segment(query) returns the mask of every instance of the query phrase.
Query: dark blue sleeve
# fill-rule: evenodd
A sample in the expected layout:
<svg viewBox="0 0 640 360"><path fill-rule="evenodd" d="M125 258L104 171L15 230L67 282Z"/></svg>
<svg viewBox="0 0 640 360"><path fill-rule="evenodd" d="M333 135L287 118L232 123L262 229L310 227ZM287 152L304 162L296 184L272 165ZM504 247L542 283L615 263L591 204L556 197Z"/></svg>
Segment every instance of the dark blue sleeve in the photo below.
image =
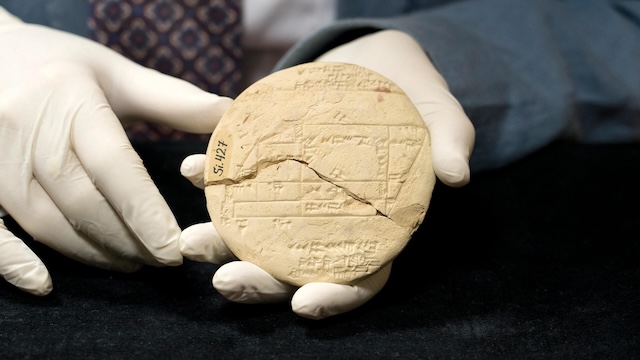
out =
<svg viewBox="0 0 640 360"><path fill-rule="evenodd" d="M84 36L88 35L87 19L90 13L90 5L89 1L68 0L48 0L44 1L22 0L0 0L0 6L27 23L39 24Z"/></svg>
<svg viewBox="0 0 640 360"><path fill-rule="evenodd" d="M385 29L396 29L409 33L418 41L449 84L452 93L461 103L476 129L476 145L471 161L472 172L497 167L510 163L563 136L589 142L619 142L640 139L640 1L574 0L559 1L497 0L474 0L456 2L390 18L358 18L342 20L295 46L280 63L279 68L310 61L328 49L365 33Z"/></svg>

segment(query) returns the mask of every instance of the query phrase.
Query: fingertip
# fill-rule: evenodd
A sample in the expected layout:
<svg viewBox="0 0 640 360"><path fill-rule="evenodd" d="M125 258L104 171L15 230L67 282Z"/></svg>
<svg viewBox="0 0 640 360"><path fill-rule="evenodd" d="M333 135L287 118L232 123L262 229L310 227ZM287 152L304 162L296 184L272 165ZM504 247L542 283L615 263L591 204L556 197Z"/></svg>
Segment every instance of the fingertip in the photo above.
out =
<svg viewBox="0 0 640 360"><path fill-rule="evenodd" d="M194 261L212 263L216 264L225 263L236 258L224 243L219 234L211 222L192 225L183 230L180 239L180 252L187 258Z"/></svg>
<svg viewBox="0 0 640 360"><path fill-rule="evenodd" d="M51 279L49 278L48 277L47 281L42 284L38 287L29 292L34 295L39 296L45 296L49 294L50 294L53 289L53 285Z"/></svg>
<svg viewBox="0 0 640 360"><path fill-rule="evenodd" d="M475 141L475 130L473 125L459 105L450 103L448 107L434 111L424 118L431 135L431 150L432 164L437 177L441 181L448 186L459 187L466 185L470 180L470 169L469 162L473 149Z"/></svg>
<svg viewBox="0 0 640 360"><path fill-rule="evenodd" d="M203 229L206 225L206 223L192 225L184 229L181 233L179 243L179 248L182 255L190 259L195 260L198 256L200 252L196 250L197 246L194 244L197 244L202 236Z"/></svg>
<svg viewBox="0 0 640 360"><path fill-rule="evenodd" d="M466 185L470 180L470 174L471 174L469 162L473 146L473 136L469 134L465 136L459 137L444 136L447 132L441 132L443 138L436 138L437 132L432 139L432 150L431 154L433 167L438 179L448 186L459 187Z"/></svg>
<svg viewBox="0 0 640 360"><path fill-rule="evenodd" d="M234 277L232 272L226 271L224 266L215 272L212 278L212 284L214 288L224 297L228 300L235 302L242 302L243 299L242 296L244 293L242 285L234 281Z"/></svg>
<svg viewBox="0 0 640 360"><path fill-rule="evenodd" d="M30 261L23 263L16 263L10 267L5 267L3 276L9 283L30 294L38 296L46 296L52 291L53 287L52 281L49 273L44 264L39 260Z"/></svg>
<svg viewBox="0 0 640 360"><path fill-rule="evenodd" d="M214 274L212 278L212 284L215 290L219 292L226 299L233 302L250 304L253 303L257 303L256 295L256 290L250 286L246 286L245 282L241 280L242 275L241 274L242 269L238 265L239 262L233 262L219 268Z"/></svg>
<svg viewBox="0 0 640 360"><path fill-rule="evenodd" d="M438 163L434 162L434 170L438 179L446 185L453 187L461 187L469 183L470 179L470 169L466 160L462 159L446 159L448 160Z"/></svg>
<svg viewBox="0 0 640 360"><path fill-rule="evenodd" d="M294 290L293 286L278 281L262 269L255 265L244 261L235 261L222 266L214 275L212 279L213 287L227 299L234 302L250 304L267 303L279 302L289 298Z"/></svg>
<svg viewBox="0 0 640 360"><path fill-rule="evenodd" d="M22 276L14 285L24 291L37 296L46 296L54 289L50 275L45 266L41 263L36 263L36 265L28 272L22 275Z"/></svg>
<svg viewBox="0 0 640 360"><path fill-rule="evenodd" d="M181 175L187 179L195 186L201 189L204 189L204 166L206 158L206 155L202 154L194 154L186 157L182 162L180 167L180 171Z"/></svg>
<svg viewBox="0 0 640 360"><path fill-rule="evenodd" d="M314 320L319 320L342 313L335 306L331 306L331 303L326 301L331 299L331 296L326 296L328 288L336 284L314 283L310 283L301 287L293 296L291 300L291 307L293 312L302 317Z"/></svg>

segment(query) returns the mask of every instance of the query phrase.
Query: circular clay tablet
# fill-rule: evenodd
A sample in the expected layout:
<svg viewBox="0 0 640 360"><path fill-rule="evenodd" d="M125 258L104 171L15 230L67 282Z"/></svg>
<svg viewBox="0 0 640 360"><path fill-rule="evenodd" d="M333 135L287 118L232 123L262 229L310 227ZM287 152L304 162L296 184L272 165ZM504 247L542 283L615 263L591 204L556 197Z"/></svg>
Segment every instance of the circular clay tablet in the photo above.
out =
<svg viewBox="0 0 640 360"><path fill-rule="evenodd" d="M238 258L256 264L279 280L298 286L317 281L347 284L377 271L399 254L424 218L435 182L430 155L430 137L421 117L407 96L391 81L363 67L337 63L308 63L276 72L252 85L239 96L224 115L211 137L208 147L205 175L205 191L209 213L224 242Z"/></svg>

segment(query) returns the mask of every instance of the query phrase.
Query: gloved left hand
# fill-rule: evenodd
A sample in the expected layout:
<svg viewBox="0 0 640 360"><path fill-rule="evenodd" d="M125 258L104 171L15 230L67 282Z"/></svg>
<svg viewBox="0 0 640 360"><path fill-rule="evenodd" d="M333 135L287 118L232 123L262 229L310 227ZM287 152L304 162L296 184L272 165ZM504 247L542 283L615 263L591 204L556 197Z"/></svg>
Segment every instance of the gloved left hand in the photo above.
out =
<svg viewBox="0 0 640 360"><path fill-rule="evenodd" d="M137 65L105 47L86 39L44 27L26 24L9 14L0 7L0 170L0 205L35 239L72 258L87 264L109 269L132 271L143 265L177 265L183 262L178 243L180 229L170 209L154 184L126 136L121 121L145 120L167 125L179 130L209 134L232 100L207 93L190 84ZM52 290L51 280L46 268L39 258L0 222L0 274L9 282L28 292L43 295Z"/></svg>

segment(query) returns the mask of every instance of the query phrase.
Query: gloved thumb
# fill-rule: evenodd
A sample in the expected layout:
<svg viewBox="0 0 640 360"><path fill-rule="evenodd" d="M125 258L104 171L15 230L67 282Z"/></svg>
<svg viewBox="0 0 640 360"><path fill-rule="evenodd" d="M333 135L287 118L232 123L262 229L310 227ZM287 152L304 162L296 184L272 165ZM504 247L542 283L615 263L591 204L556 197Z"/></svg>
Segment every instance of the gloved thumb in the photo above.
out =
<svg viewBox="0 0 640 360"><path fill-rule="evenodd" d="M51 278L45 266L37 256L26 244L7 229L2 219L0 219L0 275L7 281L20 289L32 294L42 296L49 294L53 287Z"/></svg>

